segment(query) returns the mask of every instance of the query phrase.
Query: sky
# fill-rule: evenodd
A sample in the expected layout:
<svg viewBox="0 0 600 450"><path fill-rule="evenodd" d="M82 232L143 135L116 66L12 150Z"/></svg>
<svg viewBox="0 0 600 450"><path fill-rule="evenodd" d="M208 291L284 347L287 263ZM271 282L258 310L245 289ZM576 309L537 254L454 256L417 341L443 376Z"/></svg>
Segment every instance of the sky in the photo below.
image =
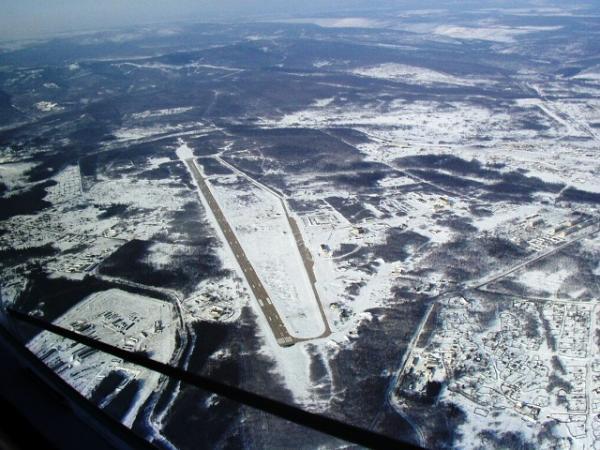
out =
<svg viewBox="0 0 600 450"><path fill-rule="evenodd" d="M181 20L204 20L233 19L246 16L294 14L334 11L339 8L357 7L369 3L385 3L390 0L210 0L0 0L0 39L5 40L45 36L58 33Z"/></svg>
<svg viewBox="0 0 600 450"><path fill-rule="evenodd" d="M559 3L565 0L0 0L0 40L5 41L48 36L58 33L86 31L125 26L184 20L200 22L204 21L246 19L250 20L267 15L271 18L293 15L309 16L319 14L387 7L414 9L442 6L456 8L489 5L508 7L518 4L538 5L548 3ZM575 0L585 2L590 0Z"/></svg>

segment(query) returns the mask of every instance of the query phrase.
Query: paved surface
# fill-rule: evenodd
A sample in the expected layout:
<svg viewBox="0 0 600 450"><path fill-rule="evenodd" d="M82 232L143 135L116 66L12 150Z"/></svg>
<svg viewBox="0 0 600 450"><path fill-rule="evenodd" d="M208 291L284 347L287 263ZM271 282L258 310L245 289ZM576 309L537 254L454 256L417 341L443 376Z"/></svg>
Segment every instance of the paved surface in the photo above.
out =
<svg viewBox="0 0 600 450"><path fill-rule="evenodd" d="M258 187L274 195L280 202L285 213L289 225L296 243L296 245L303 261L303 264L310 281L312 291L316 300L320 315L324 325L324 331L318 336L307 338L295 338L296 342L305 341L329 336L331 331L316 285L317 280L314 271L314 263L310 251L305 244L301 231L295 219L291 216L287 207L285 199L281 194L257 180L253 178L240 169L229 163L219 156L217 156L217 160L225 166L247 179Z"/></svg>
<svg viewBox="0 0 600 450"><path fill-rule="evenodd" d="M319 309L319 312L325 328L322 334L318 337L320 338L329 336L332 333L324 311L316 286L316 279L313 268L314 264L311 253L306 246L299 228L295 219L290 216L283 201L282 202L286 215L298 248L302 258L305 269L308 275L313 293ZM315 338L307 338L303 339L297 339L298 341L303 340L310 340Z"/></svg>
<svg viewBox="0 0 600 450"><path fill-rule="evenodd" d="M248 283L264 314L279 345L284 346L289 346L299 341L290 335L279 314L273 304L267 292L247 257L235 234L226 219L221 209L209 188L204 178L193 159L185 160L192 173L203 195L214 215L238 263L241 268Z"/></svg>

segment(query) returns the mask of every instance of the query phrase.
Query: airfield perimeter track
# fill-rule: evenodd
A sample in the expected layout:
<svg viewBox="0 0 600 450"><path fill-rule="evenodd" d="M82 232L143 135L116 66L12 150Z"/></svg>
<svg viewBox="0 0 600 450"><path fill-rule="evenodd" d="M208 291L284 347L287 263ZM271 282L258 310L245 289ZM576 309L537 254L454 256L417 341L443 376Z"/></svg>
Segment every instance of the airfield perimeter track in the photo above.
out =
<svg viewBox="0 0 600 450"><path fill-rule="evenodd" d="M296 342L309 341L314 339L323 338L331 335L331 331L316 285L317 281L314 271L314 262L311 254L305 243L299 227L296 221L290 214L284 197L276 191L253 178L245 172L217 155L216 159L222 164L241 176L247 179L258 188L275 196L281 204L291 230L311 285L312 292L315 298L324 327L324 331L318 336L307 338L295 338Z"/></svg>
<svg viewBox="0 0 600 450"><path fill-rule="evenodd" d="M221 229L244 275L266 318L277 341L280 346L290 346L297 342L302 341L290 335L277 310L273 304L267 292L251 264L244 251L207 184L204 178L193 159L186 159L185 161L193 175L201 191Z"/></svg>

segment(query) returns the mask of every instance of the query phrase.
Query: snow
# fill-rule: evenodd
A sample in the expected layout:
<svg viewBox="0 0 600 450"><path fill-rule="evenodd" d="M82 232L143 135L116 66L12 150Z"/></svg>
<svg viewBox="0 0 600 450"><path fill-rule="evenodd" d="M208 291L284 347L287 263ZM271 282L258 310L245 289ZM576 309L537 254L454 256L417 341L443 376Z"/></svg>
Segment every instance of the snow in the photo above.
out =
<svg viewBox="0 0 600 450"><path fill-rule="evenodd" d="M255 298L252 299L249 303L257 318L258 324L258 336L264 343L261 349L261 353L275 361L276 367L275 372L280 375L285 385L292 393L296 402L303 404L312 404L310 393L311 382L309 369L310 361L304 344L297 344L291 347L281 347L276 341L265 317ZM211 291L204 281L196 289L194 296L185 300L183 304L184 314L193 320L209 318L205 307L202 301L198 302L196 300ZM232 252L228 245L224 245L217 251L225 269L241 272ZM193 157L192 149L181 139L175 154L183 161ZM207 215L212 226L222 242L226 242L220 228L213 215L209 213ZM245 287L244 294L237 297L239 304L247 303L249 298L247 294L251 291L245 279L240 275ZM199 189L197 191L206 211L211 211ZM240 241L245 250L247 245L253 246L253 242L248 243L248 238L244 241ZM227 286L231 286L232 280L222 282L228 290ZM229 220L228 210L222 207L226 216ZM260 247L260 242L254 243L254 247ZM249 258L254 265L254 259L248 254ZM213 194L217 198L216 192L213 187ZM260 277L262 273L255 267ZM237 196L236 192L232 192L233 197ZM289 252L289 248L284 248L285 252ZM320 317L315 316L316 320L320 321Z"/></svg>
<svg viewBox="0 0 600 450"><path fill-rule="evenodd" d="M329 66L330 66L334 63L332 61L324 60L318 60L313 63L313 67L317 68L321 68Z"/></svg>
<svg viewBox="0 0 600 450"><path fill-rule="evenodd" d="M502 43L514 43L516 37L534 32L549 31L555 31L561 29L561 26L556 26L536 27L532 26L526 27L506 27L502 26L488 27L468 27L449 25L442 25L434 28L433 33L436 34L459 39L465 39L484 40Z"/></svg>
<svg viewBox="0 0 600 450"><path fill-rule="evenodd" d="M234 73L245 71L241 68L217 65L205 64L198 62L194 62L187 64L183 64L179 65L175 64L170 64L151 62L142 62L138 63L128 62L120 62L113 65L117 67L141 69L149 69L163 71L165 72L176 71L187 69L199 70L200 69L207 69L213 71L222 71Z"/></svg>
<svg viewBox="0 0 600 450"><path fill-rule="evenodd" d="M178 131L182 131L185 125L179 124L177 125L160 125L144 127L120 128L113 133L116 138L122 141L136 140L153 136L163 133L168 133Z"/></svg>
<svg viewBox="0 0 600 450"><path fill-rule="evenodd" d="M179 147L176 149L176 153L179 159L180 159L184 164L186 160L194 157L192 149L182 140L180 138L179 143Z"/></svg>
<svg viewBox="0 0 600 450"><path fill-rule="evenodd" d="M548 108L548 103L543 100L534 98L523 98L516 100L516 104L521 107L528 107L530 106L537 107L557 123L564 126L565 128L569 129L570 125L565 119L561 117L554 111L549 107Z"/></svg>
<svg viewBox="0 0 600 450"><path fill-rule="evenodd" d="M353 70L352 73L363 76L374 78L385 79L395 81L400 81L412 84L433 84L437 83L463 85L474 85L479 81L464 78L460 78L455 76L426 68L393 63L386 63L375 66L363 67Z"/></svg>
<svg viewBox="0 0 600 450"><path fill-rule="evenodd" d="M497 228L499 224L514 220L521 218L528 217L538 212L540 206L534 205L526 205L520 205L510 208L504 208L501 210L494 211L494 214L488 217L473 217L474 222L473 225L477 227L481 231L491 231Z"/></svg>
<svg viewBox="0 0 600 450"><path fill-rule="evenodd" d="M171 244L163 243L159 242L155 242L150 246L146 260L149 264L156 268L167 268L174 258L174 250L178 247Z"/></svg>
<svg viewBox="0 0 600 450"><path fill-rule="evenodd" d="M360 17L347 17L345 18L303 18L284 20L279 20L276 22L291 23L297 23L301 24L304 23L317 25L324 28L376 28L383 25L381 21Z"/></svg>
<svg viewBox="0 0 600 450"><path fill-rule="evenodd" d="M584 70L580 72L572 77L573 79L584 80L599 81L600 79L600 65L596 65L596 66L591 67Z"/></svg>
<svg viewBox="0 0 600 450"><path fill-rule="evenodd" d="M154 110L149 110L138 113L131 114L132 119L136 120L166 116L181 114L190 111L195 107L191 106L189 107L183 107L173 108Z"/></svg>
<svg viewBox="0 0 600 450"><path fill-rule="evenodd" d="M45 189L47 193L45 200L55 204L70 200L75 200L82 195L82 182L78 164L73 166L69 166L52 178L56 183L56 184Z"/></svg>
<svg viewBox="0 0 600 450"><path fill-rule="evenodd" d="M172 162L171 158L165 157L152 157L148 160L148 164L147 168L150 169L154 169L159 167L163 164Z"/></svg>
<svg viewBox="0 0 600 450"><path fill-rule="evenodd" d="M510 121L509 113L495 112L482 106L467 102L454 102L451 108L439 108L437 104L425 101L405 102L401 100L395 100L380 109L377 104L360 106L338 104L320 108L310 108L286 114L277 119L262 119L262 125L269 127L310 127L314 128L331 127L350 127L366 132L371 136L387 140L394 140L394 145L386 149L389 159L400 152L401 145L412 140L419 142L419 145L438 145L442 142L448 143L462 143L479 135L482 125L493 120L501 123ZM367 150L371 144L359 145L360 150ZM382 148L378 143L377 148Z"/></svg>
<svg viewBox="0 0 600 450"><path fill-rule="evenodd" d="M518 280L520 282L535 290L542 288L545 290L555 294L560 288L563 283L571 274L570 270L562 269L550 272L538 270L529 270L522 273Z"/></svg>
<svg viewBox="0 0 600 450"><path fill-rule="evenodd" d="M110 289L92 294L73 307L53 323L59 326L72 329L79 324L92 324L94 336L101 341L120 347L151 352L153 359L165 363L169 361L175 349L175 335L177 323L173 306L167 302L131 293L118 289ZM89 398L95 388L111 370L124 370L132 379L137 378L142 381L140 390L123 421L124 425L131 426L140 408L160 383L160 374L121 361L100 352L96 352L84 358L77 356L77 352L85 348L79 344L73 347L70 341L44 331L27 344L28 348L40 357L52 349L57 350L43 361L51 367L65 362L58 374L83 395ZM156 321L162 321L163 328L160 332L155 330ZM112 319L104 314L113 314ZM125 328L124 323L132 325Z"/></svg>
<svg viewBox="0 0 600 450"><path fill-rule="evenodd" d="M314 101L313 106L318 108L325 107L332 103L335 99L334 97L332 97L328 98L318 99Z"/></svg>
<svg viewBox="0 0 600 450"><path fill-rule="evenodd" d="M12 163L4 162L0 162L0 182L6 185L9 191L26 184L24 178L27 171L33 168L36 164L29 162L16 162Z"/></svg>
<svg viewBox="0 0 600 450"><path fill-rule="evenodd" d="M324 326L320 318L315 298L299 252L280 200L268 190L260 189L243 177L233 176L214 178L219 184L211 182L211 189L246 253L291 334L297 337L316 337L324 331Z"/></svg>
<svg viewBox="0 0 600 450"><path fill-rule="evenodd" d="M35 104L35 107L40 111L44 112L48 112L63 109L59 107L57 103L46 101L40 101Z"/></svg>
<svg viewBox="0 0 600 450"><path fill-rule="evenodd" d="M306 344L296 344L291 347L281 347L275 343L270 330L268 327L261 327L261 336L265 344L261 349L260 353L275 360L276 366L275 373L281 376L286 387L291 391L294 396L294 402L301 404L308 404L312 401L310 393L312 385L310 374L310 358L306 348Z"/></svg>
<svg viewBox="0 0 600 450"><path fill-rule="evenodd" d="M211 279L202 280L195 288L193 293L182 301L182 310L187 321L192 322L200 320L204 321L233 322L239 318L241 311L241 307L250 301L247 288L241 278L234 275L220 278L218 281ZM225 251L222 246L217 251L219 257L226 263L223 265L233 272L235 270L234 263L230 258L224 255Z"/></svg>

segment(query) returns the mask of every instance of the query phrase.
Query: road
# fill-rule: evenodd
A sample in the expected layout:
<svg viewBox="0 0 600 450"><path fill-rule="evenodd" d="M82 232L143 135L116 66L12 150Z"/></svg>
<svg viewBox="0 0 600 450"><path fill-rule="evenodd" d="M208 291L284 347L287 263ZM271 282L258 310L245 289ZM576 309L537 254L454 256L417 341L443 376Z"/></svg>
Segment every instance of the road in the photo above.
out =
<svg viewBox="0 0 600 450"><path fill-rule="evenodd" d="M299 251L301 255L304 266L309 278L312 290L319 309L320 315L325 328L322 334L317 337L320 338L327 337L332 333L324 311L316 286L316 277L313 270L314 262L311 254L304 242L299 228L294 218L289 215L287 210L284 205L285 212ZM297 340L309 340L314 338L305 338Z"/></svg>
<svg viewBox="0 0 600 450"><path fill-rule="evenodd" d="M592 235L598 231L597 227L595 227L591 230L577 237L558 246L541 253L536 254L533 258L531 258L508 269L495 274L486 276L485 278L470 282L465 284L465 287L469 289L479 289L512 273L559 251L567 247ZM597 225L597 223L591 224L589 225L593 226Z"/></svg>
<svg viewBox="0 0 600 450"><path fill-rule="evenodd" d="M397 388L400 377L401 377L417 343L430 316L438 301L438 295L436 299L432 300L420 321L408 344L394 373L390 379L384 398L384 403L382 408L370 423L369 429L376 430L385 414L386 408L391 408L396 414L400 415L413 430L419 446L424 447L426 440L420 427L395 400L395 392Z"/></svg>
<svg viewBox="0 0 600 450"><path fill-rule="evenodd" d="M220 207L215 199L198 167L193 159L186 159L185 161L193 175L198 186L202 194L209 206L243 273L277 341L280 346L290 346L299 341L299 340L290 335L278 312L272 302L266 290L255 271L245 253L233 230L226 219Z"/></svg>

